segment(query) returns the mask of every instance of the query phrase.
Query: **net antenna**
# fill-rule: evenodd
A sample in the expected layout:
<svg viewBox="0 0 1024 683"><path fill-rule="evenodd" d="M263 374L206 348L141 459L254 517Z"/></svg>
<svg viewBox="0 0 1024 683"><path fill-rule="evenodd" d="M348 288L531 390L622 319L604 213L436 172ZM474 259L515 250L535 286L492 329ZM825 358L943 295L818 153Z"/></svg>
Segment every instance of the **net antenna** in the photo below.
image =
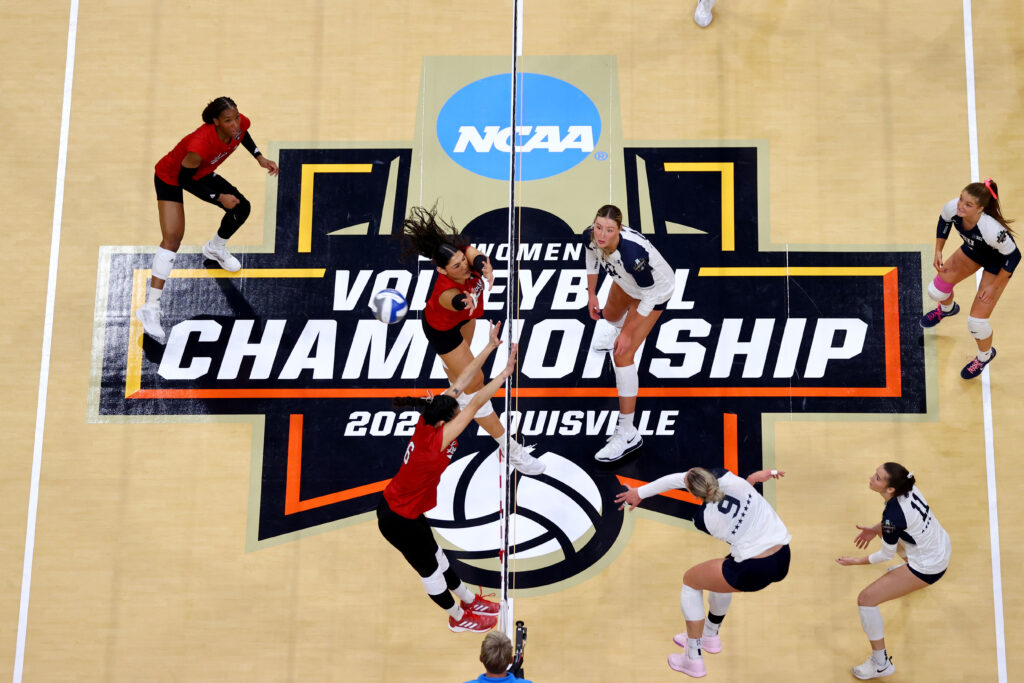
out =
<svg viewBox="0 0 1024 683"><path fill-rule="evenodd" d="M507 243L509 248L506 296L506 314L505 335L510 348L519 338L517 309L519 297L518 256L519 231L516 189L517 182L521 177L519 126L521 115L521 79L519 67L522 56L523 26L523 0L513 0L513 46L510 84L511 94L510 119L509 190ZM510 577L509 567L510 547L515 548L510 526L511 515L514 509L514 485L512 468L509 456L513 423L513 382L511 377L505 380L506 430L503 451L505 455L499 465L500 490L499 517L500 608L497 626L515 643L516 625L513 605L514 571ZM518 370L514 377L518 387Z"/></svg>

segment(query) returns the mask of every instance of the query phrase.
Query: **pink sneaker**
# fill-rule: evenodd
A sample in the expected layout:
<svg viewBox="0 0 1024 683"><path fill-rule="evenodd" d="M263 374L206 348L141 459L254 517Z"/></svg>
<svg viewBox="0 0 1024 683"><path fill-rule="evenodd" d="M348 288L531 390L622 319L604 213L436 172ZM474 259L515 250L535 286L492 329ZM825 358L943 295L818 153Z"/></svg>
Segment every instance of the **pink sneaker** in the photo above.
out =
<svg viewBox="0 0 1024 683"><path fill-rule="evenodd" d="M672 654L668 656L668 664L673 670L684 673L692 677L702 677L706 676L706 667L702 658L692 659L685 654Z"/></svg>
<svg viewBox="0 0 1024 683"><path fill-rule="evenodd" d="M478 594L474 596L472 603L461 602L461 606L465 611L474 613L480 615L498 615L500 607L499 603L490 601Z"/></svg>
<svg viewBox="0 0 1024 683"><path fill-rule="evenodd" d="M701 646L702 652L712 654L720 653L722 649L720 636L702 636L701 641ZM678 645L686 649L687 645L687 635L685 632L677 634L673 637L673 641Z"/></svg>

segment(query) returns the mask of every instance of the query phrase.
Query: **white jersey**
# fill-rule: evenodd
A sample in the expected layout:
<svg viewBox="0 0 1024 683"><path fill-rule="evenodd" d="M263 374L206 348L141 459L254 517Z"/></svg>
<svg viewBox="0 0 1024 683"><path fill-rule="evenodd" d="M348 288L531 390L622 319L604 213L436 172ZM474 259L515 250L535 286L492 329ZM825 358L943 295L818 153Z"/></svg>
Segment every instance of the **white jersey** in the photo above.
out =
<svg viewBox="0 0 1024 683"><path fill-rule="evenodd" d="M941 211L937 229L937 238L946 239L954 226L963 240L962 250L975 262L994 268L1003 267L1011 274L1020 260L1021 255L1012 236L996 219L986 213L982 213L976 226L968 231L963 227L963 219L956 214L958 199L953 199L946 203Z"/></svg>
<svg viewBox="0 0 1024 683"><path fill-rule="evenodd" d="M895 555L898 542L903 542L909 566L921 574L937 574L943 572L948 566L951 554L951 542L948 534L931 512L930 507L915 484L909 494L888 500L884 509L881 527L882 548L868 558L872 564L890 560Z"/></svg>
<svg viewBox="0 0 1024 683"><path fill-rule="evenodd" d="M719 503L703 504L694 519L695 526L715 538L729 543L732 556L737 563L756 556L775 546L788 544L792 538L786 527L769 503L745 480L723 469L712 469L712 473L717 477L720 488L726 495ZM686 490L685 481L686 473L676 473L661 478L639 488L638 493L642 499L676 488Z"/></svg>
<svg viewBox="0 0 1024 683"><path fill-rule="evenodd" d="M646 317L659 305L666 303L672 296L675 286L674 271L646 237L627 226L622 226L618 248L610 256L593 242L592 227L586 229L583 234L586 259L586 273L597 275L602 267L627 295L638 300L637 313Z"/></svg>

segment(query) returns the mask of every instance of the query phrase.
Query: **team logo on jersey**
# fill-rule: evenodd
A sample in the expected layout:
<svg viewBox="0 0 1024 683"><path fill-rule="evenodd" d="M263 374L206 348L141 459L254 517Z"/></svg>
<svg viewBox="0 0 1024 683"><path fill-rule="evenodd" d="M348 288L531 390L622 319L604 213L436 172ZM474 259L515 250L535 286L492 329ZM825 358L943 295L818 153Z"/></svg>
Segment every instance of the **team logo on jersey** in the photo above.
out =
<svg viewBox="0 0 1024 683"><path fill-rule="evenodd" d="M496 396L494 410L548 468L541 477L517 477L511 554L518 588L554 588L596 569L624 532L624 516L611 501L624 485L636 485L697 465L746 473L762 465L764 425L772 414L894 415L927 411L920 327L922 257L918 251L780 250L765 241L766 191L758 182L766 151L755 146L637 146L624 143L606 160L623 171L621 205L631 227L650 240L673 269L676 290L636 358L640 389L636 419L644 448L610 465L592 458L616 427L617 390L610 355L593 350L581 232L598 206L525 206L516 215L517 241L509 247L507 196L477 190L492 181L458 170L448 186L471 186L463 202L478 208L457 220L466 238L491 258L496 282L479 296L487 318L512 319L502 333L521 347L514 397ZM273 189L266 250L241 255L242 271L228 275L196 253L180 253L162 301L166 346L145 339L133 313L144 301L152 250L110 247L102 251L94 355L94 419L235 420L253 424L252 509L247 547L254 550L311 532L370 521L384 487L399 467L419 414L391 408L393 396L437 394L448 386L444 369L423 335L420 318L437 272L429 261L404 261L394 237L421 181L414 175L447 152L420 162L421 148L383 145L330 148L289 147L279 150L280 177ZM461 436L429 517L464 581L485 586L497 586L498 455L495 441L472 425ZM368 305L375 292L388 288L404 293L411 309L404 321L388 326L372 317ZM691 520L699 502L680 490L645 500L644 508L672 519ZM483 366L487 378L506 364L506 344ZM487 340L486 324L475 325L477 349ZM611 280L603 278L598 297L606 298ZM508 311L508 287L519 291ZM543 181L571 183L568 174Z"/></svg>
<svg viewBox="0 0 1024 683"><path fill-rule="evenodd" d="M998 243L1003 243L1007 239L1009 235L1007 229L1001 229L996 238Z"/></svg>

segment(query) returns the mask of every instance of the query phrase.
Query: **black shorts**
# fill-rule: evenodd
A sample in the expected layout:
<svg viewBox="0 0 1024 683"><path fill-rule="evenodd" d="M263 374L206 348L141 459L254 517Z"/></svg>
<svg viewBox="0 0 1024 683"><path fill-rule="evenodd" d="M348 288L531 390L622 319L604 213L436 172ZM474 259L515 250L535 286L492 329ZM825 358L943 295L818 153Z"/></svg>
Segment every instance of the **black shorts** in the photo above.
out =
<svg viewBox="0 0 1024 683"><path fill-rule="evenodd" d="M241 201L245 199L238 189L216 173L211 173L195 181L204 187L209 188L210 193L225 194L230 194L235 196ZM170 201L183 204L183 188L166 183L154 174L154 181L157 199L161 201ZM210 197L189 192L200 199L216 206L226 211L222 204L208 198Z"/></svg>
<svg viewBox="0 0 1024 683"><path fill-rule="evenodd" d="M432 350L439 355L444 355L456 349L464 340L460 329L474 319L464 320L449 330L438 330L429 325L424 316L421 320L424 333Z"/></svg>
<svg viewBox="0 0 1024 683"><path fill-rule="evenodd" d="M938 581L945 574L946 570L943 571L936 574L925 574L917 571L908 564L907 567L912 574L926 583L930 585Z"/></svg>
<svg viewBox="0 0 1024 683"><path fill-rule="evenodd" d="M736 563L731 554L727 556L722 566L722 573L727 583L738 591L747 592L759 591L772 583L781 581L787 576L790 563L790 551L788 543L771 555L763 558L752 558Z"/></svg>
<svg viewBox="0 0 1024 683"><path fill-rule="evenodd" d="M383 495L377 508L378 526L384 538L403 554L406 560L417 572L422 577L428 577L438 569L437 553L439 549L428 522L422 514L415 519L409 519L393 512Z"/></svg>
<svg viewBox="0 0 1024 683"><path fill-rule="evenodd" d="M997 276L1003 268L1005 263L1005 257L1001 254L997 252L988 259L983 258L980 253L968 247L966 243L961 246L961 250L968 258L982 267L984 271Z"/></svg>

